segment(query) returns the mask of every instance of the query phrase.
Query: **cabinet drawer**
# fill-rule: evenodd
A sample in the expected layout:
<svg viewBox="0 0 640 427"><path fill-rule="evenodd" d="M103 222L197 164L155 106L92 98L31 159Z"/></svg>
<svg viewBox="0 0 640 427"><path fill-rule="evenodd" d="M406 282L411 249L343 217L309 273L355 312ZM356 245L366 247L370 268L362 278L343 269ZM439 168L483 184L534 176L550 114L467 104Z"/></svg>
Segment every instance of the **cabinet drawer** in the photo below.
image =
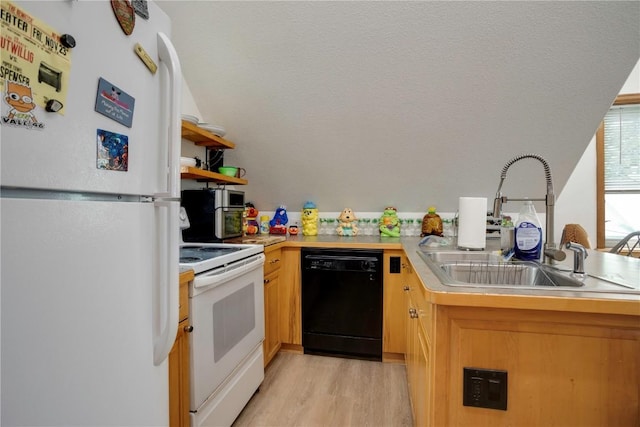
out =
<svg viewBox="0 0 640 427"><path fill-rule="evenodd" d="M280 268L280 266L282 263L282 251L280 247L273 249L265 252L264 275L266 276Z"/></svg>

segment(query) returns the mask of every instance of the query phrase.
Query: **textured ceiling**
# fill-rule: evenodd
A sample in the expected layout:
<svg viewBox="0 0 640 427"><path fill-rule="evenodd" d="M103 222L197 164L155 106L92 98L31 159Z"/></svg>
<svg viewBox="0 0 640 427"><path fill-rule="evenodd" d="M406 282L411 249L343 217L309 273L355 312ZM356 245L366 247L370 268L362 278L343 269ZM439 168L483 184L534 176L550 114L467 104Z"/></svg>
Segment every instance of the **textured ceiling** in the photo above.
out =
<svg viewBox="0 0 640 427"><path fill-rule="evenodd" d="M390 203L402 211L423 211L433 203L442 211L456 211L458 196L494 197L503 164L520 153L535 152L549 161L558 195L588 144L601 119L640 57L640 2L394 2L254 2L164 1L159 4L173 19L173 39L181 59L184 75L204 120L224 126L238 148L225 154L226 163L247 168L247 197L263 210L273 210L279 203L298 211L306 200L314 200L323 211L338 211L347 205L361 211L378 211ZM541 166L529 159L512 166L503 190L511 197L545 195L545 182Z"/></svg>

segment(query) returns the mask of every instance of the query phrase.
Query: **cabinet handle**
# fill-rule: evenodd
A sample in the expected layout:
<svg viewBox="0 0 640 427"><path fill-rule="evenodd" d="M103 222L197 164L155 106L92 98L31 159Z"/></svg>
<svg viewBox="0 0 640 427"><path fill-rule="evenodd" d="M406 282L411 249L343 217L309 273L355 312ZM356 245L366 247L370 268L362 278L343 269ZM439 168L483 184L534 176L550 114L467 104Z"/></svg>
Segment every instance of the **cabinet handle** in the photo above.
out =
<svg viewBox="0 0 640 427"><path fill-rule="evenodd" d="M274 259L270 261L270 264L274 264L281 261L279 260L281 259Z"/></svg>
<svg viewBox="0 0 640 427"><path fill-rule="evenodd" d="M407 285L406 284L403 288L404 291L409 291L410 289L411 288Z"/></svg>
<svg viewBox="0 0 640 427"><path fill-rule="evenodd" d="M264 284L270 283L270 279L264 279Z"/></svg>
<svg viewBox="0 0 640 427"><path fill-rule="evenodd" d="M409 311L410 318L418 318L417 310L414 308L410 308Z"/></svg>
<svg viewBox="0 0 640 427"><path fill-rule="evenodd" d="M194 329L192 325L189 325L184 327L184 331L188 333L191 333L193 330Z"/></svg>

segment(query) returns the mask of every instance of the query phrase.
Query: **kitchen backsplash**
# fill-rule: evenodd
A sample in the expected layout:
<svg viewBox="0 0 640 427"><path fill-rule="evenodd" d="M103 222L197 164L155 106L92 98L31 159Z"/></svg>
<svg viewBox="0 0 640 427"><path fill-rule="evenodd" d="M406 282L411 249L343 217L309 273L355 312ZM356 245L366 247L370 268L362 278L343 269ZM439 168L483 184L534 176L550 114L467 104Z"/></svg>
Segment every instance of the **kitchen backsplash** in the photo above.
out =
<svg viewBox="0 0 640 427"><path fill-rule="evenodd" d="M421 232L421 224L426 211L424 212L398 212L398 217L401 222L401 235L406 236L419 236ZM358 220L358 226L360 230L360 234L367 235L373 235L378 233L377 226L377 222L382 215L382 212L361 212L354 210L355 215ZM326 212L320 211L318 228L321 235L329 235L336 234L337 220L341 212ZM452 236L454 232L452 224L457 212L438 212L443 221L445 236ZM301 224L301 210L293 211L287 209L288 225L297 224L300 228ZM275 211L263 211L259 210L259 216L267 215L270 219L274 216ZM505 212L505 214L517 219L518 212L513 213ZM538 213L539 218L542 224L544 224L544 214Z"/></svg>

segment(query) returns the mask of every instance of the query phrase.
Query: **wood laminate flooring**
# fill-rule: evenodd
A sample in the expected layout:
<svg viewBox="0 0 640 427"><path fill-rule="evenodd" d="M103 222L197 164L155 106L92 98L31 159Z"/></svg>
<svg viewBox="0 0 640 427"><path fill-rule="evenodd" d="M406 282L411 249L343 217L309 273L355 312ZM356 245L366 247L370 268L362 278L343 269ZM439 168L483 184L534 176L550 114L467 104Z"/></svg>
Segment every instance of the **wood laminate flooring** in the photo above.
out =
<svg viewBox="0 0 640 427"><path fill-rule="evenodd" d="M284 426L302 426L306 427L323 426L379 426L400 427L413 425L404 364L388 363L309 355L281 351L272 361L265 371L265 379L259 390L252 398L234 423L233 427Z"/></svg>

